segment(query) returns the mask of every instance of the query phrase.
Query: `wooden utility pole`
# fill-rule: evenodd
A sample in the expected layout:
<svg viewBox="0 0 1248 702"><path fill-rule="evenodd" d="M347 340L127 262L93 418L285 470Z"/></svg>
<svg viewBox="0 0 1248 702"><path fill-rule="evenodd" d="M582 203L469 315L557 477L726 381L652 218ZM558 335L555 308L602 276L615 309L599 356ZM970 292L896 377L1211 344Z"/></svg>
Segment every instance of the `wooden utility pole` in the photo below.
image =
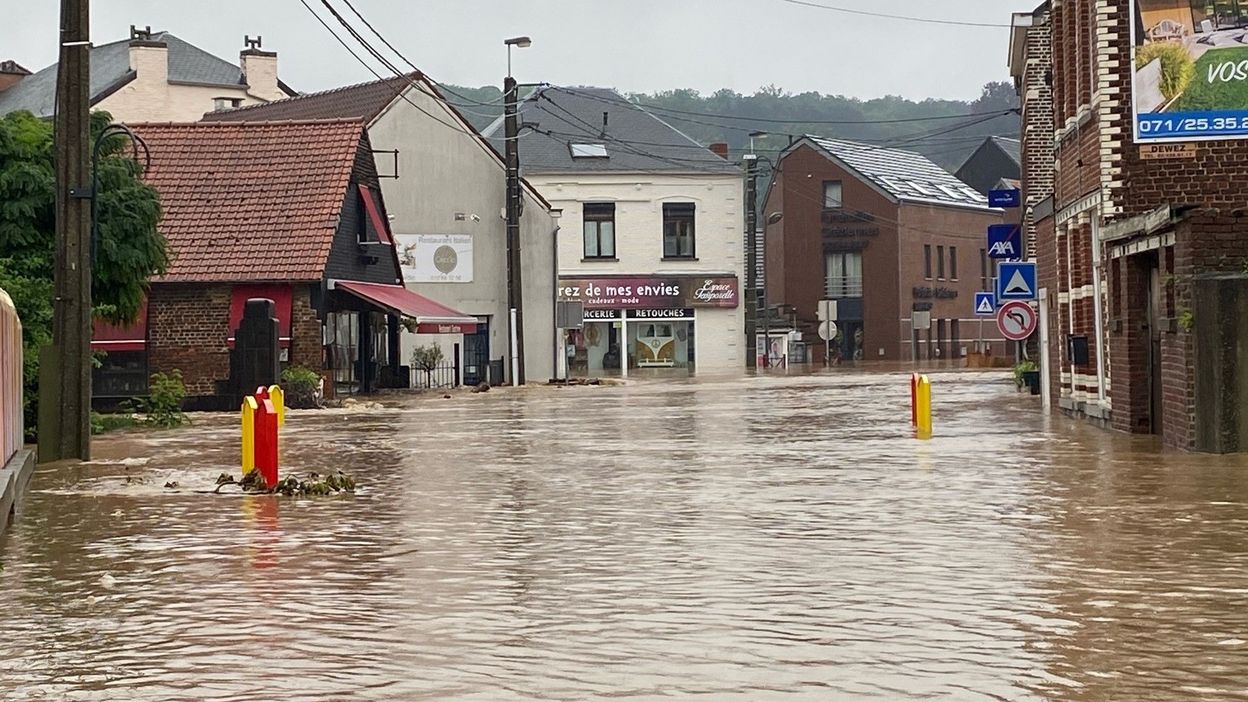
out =
<svg viewBox="0 0 1248 702"><path fill-rule="evenodd" d="M757 155L752 152L746 156L746 217L746 260L744 301L745 305L745 337L746 367L752 369L757 367L757 333L758 301L757 260L757 190L758 164Z"/></svg>
<svg viewBox="0 0 1248 702"><path fill-rule="evenodd" d="M510 321L512 377L513 385L525 385L525 368L522 271L520 224L522 201L518 144L518 86L510 71L504 82L505 104L506 206L506 234L508 258L508 298L511 317Z"/></svg>
<svg viewBox="0 0 1248 702"><path fill-rule="evenodd" d="M90 426L92 309L91 292L91 197L89 102L89 0L62 0L55 119L55 148L57 185L53 345L42 350L40 357L39 460L90 459Z"/></svg>

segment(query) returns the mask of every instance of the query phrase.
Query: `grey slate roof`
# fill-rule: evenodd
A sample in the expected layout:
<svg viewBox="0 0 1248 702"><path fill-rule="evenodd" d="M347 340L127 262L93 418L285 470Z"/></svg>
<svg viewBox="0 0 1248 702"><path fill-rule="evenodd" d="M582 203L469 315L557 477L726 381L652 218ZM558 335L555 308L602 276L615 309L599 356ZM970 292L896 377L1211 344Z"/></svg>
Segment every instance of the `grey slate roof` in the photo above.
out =
<svg viewBox="0 0 1248 702"><path fill-rule="evenodd" d="M880 147L875 145L813 136L808 136L807 140L894 198L900 200L941 204L988 209L987 198L923 155L915 152Z"/></svg>
<svg viewBox="0 0 1248 702"><path fill-rule="evenodd" d="M997 136L989 137L1001 150L1005 154L1013 160L1013 162L1021 167L1021 140Z"/></svg>
<svg viewBox="0 0 1248 702"><path fill-rule="evenodd" d="M526 174L543 173L587 173L610 172L646 173L658 172L683 173L741 174L741 169L711 152L704 146L611 89L543 87L520 104L521 125L537 123L537 130L522 130L519 146L522 169ZM570 144L602 145L606 147L607 158L572 158ZM502 119L485 129L486 135L501 152L504 146ZM607 127L603 129L604 112L607 118Z"/></svg>
<svg viewBox="0 0 1248 702"><path fill-rule="evenodd" d="M169 32L161 32L152 34L151 41L164 41L168 48L168 69L170 82L234 87L242 85L242 73L239 67L178 38ZM92 47L90 55L91 66L90 85L91 104L95 103L134 78L135 74L129 64L129 39ZM57 65L53 64L27 77L10 89L0 93L0 114L27 109L41 118L53 115L57 69Z"/></svg>

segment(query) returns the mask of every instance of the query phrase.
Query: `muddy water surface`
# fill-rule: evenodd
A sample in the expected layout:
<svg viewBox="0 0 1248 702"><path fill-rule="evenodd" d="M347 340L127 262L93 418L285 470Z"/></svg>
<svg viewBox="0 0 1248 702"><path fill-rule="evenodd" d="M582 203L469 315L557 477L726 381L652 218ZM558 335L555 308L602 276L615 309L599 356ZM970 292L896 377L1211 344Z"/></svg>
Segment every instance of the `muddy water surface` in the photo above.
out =
<svg viewBox="0 0 1248 702"><path fill-rule="evenodd" d="M649 383L609 388L543 389L414 401L379 412L294 413L286 430L285 461L295 469L347 469L365 486L356 496L308 499L203 495L237 453L232 418L202 418L188 431L101 439L92 465L41 469L23 517L0 545L0 700L552 700L680 698L854 700L1248 700L1248 461L1163 453L1151 442L1044 417L1000 375L966 373L937 376L937 438L927 443L910 439L905 376L851 371L819 376Z"/></svg>

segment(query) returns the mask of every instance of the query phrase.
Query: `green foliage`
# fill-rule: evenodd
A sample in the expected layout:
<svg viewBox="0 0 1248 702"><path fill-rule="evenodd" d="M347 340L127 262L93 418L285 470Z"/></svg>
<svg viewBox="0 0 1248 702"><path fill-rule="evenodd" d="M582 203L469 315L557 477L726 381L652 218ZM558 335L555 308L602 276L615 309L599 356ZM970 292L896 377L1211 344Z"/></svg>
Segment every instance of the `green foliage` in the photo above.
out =
<svg viewBox="0 0 1248 702"><path fill-rule="evenodd" d="M413 349L411 356L411 363L413 367L427 372L431 372L439 367L444 359L444 354L440 346L436 344L431 344L426 346L419 346Z"/></svg>
<svg viewBox="0 0 1248 702"><path fill-rule="evenodd" d="M1178 318L1178 322L1181 328L1186 332L1192 332L1195 323L1193 311L1185 309L1181 311Z"/></svg>
<svg viewBox="0 0 1248 702"><path fill-rule="evenodd" d="M1016 114L999 117L927 139L919 138L927 132L944 130L977 119L964 116L1016 108L1019 102L1012 84L1005 82L986 83L978 99L969 101L930 99L917 101L891 96L867 100L812 92L794 94L774 85L765 86L749 96L725 88L708 95L687 89L625 95L640 104L664 109L706 113L714 116L686 115L655 109L657 115L703 144L726 142L738 154L749 144L748 132L763 128L772 134L756 140L756 147L762 154L773 157L788 144L788 135L815 134L831 137L872 142L895 140L900 147L919 151L946 168L955 169L989 134L1018 138L1020 121ZM482 130L502 113L497 87L469 88L453 86L449 89L470 99L470 103L448 93L449 100L466 108L466 117ZM889 120L950 116L935 122L897 122ZM795 120L784 124L762 122L758 119ZM490 107L471 103L496 103ZM633 148L645 150L644 144Z"/></svg>
<svg viewBox="0 0 1248 702"><path fill-rule="evenodd" d="M1033 361L1028 360L1018 363L1014 368L1014 375L1017 386L1022 386L1024 381L1023 382L1024 373L1033 372L1038 371L1038 365Z"/></svg>
<svg viewBox="0 0 1248 702"><path fill-rule="evenodd" d="M26 112L16 112L0 117L0 285L13 299L24 326L26 424L32 439L36 426L38 350L52 341L56 191L52 125ZM100 234L93 280L93 297L96 315L121 324L137 318L149 277L163 272L167 264L166 246L156 227L161 215L157 193L139 180L139 165L132 160L127 140L115 136L101 147L99 209ZM92 134L99 134L111 120L107 113L97 112L91 115Z"/></svg>
<svg viewBox="0 0 1248 702"><path fill-rule="evenodd" d="M94 435L102 434L120 429L134 427L139 421L130 413L105 414L91 411L91 433Z"/></svg>
<svg viewBox="0 0 1248 702"><path fill-rule="evenodd" d="M1157 59L1161 59L1161 76L1160 91L1168 101L1184 93L1192 82L1196 74L1196 64L1187 49L1181 44L1173 42L1159 42L1148 44L1139 48L1136 53L1136 69L1140 69Z"/></svg>
<svg viewBox="0 0 1248 702"><path fill-rule="evenodd" d="M291 366L281 373L281 387L285 394L285 402L288 407L300 409L314 409L320 407L318 394L321 377L317 372L300 366Z"/></svg>
<svg viewBox="0 0 1248 702"><path fill-rule="evenodd" d="M139 409L146 415L146 423L162 428L174 428L186 423L186 417L182 410L182 404L186 396L186 390L181 371L175 370L168 374L158 373L152 375L149 384L149 397L138 400Z"/></svg>

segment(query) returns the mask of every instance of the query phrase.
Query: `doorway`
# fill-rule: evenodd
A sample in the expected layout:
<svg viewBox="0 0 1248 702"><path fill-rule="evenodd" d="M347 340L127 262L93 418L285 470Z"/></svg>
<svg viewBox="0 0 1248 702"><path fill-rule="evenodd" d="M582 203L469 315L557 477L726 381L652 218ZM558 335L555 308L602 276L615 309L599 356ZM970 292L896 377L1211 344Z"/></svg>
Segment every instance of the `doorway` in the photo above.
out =
<svg viewBox="0 0 1248 702"><path fill-rule="evenodd" d="M1158 258L1155 252L1147 258L1149 269L1149 290L1146 323L1148 332L1149 410L1149 432L1156 435L1162 434L1162 354L1161 350L1163 322L1165 311L1162 295L1162 284Z"/></svg>
<svg viewBox="0 0 1248 702"><path fill-rule="evenodd" d="M477 331L473 334L467 334L463 336L464 350L463 384L467 386L476 386L487 380L489 362L490 332L489 317L480 317L477 327Z"/></svg>

